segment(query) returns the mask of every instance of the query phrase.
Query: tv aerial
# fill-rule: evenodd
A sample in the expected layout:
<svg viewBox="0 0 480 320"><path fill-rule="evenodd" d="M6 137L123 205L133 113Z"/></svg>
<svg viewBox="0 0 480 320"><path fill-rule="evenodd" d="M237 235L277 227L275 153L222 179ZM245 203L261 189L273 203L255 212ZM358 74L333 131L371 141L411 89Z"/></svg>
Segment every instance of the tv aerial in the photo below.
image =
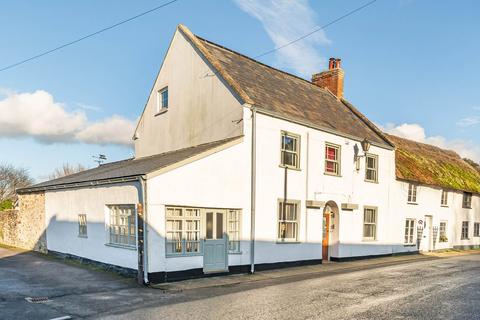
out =
<svg viewBox="0 0 480 320"><path fill-rule="evenodd" d="M93 156L91 157L95 160L93 161L96 162L99 166L103 164L107 159L106 155L102 154L97 155L99 156Z"/></svg>

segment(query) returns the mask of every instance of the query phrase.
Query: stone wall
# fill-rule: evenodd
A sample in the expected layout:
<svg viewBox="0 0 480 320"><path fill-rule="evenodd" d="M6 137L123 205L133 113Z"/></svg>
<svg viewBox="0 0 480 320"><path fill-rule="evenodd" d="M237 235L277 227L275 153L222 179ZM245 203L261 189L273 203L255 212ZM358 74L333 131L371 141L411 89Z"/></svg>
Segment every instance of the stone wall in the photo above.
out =
<svg viewBox="0 0 480 320"><path fill-rule="evenodd" d="M18 210L14 210L0 211L0 243L11 246L43 252L47 252L45 229L45 193L33 193L27 194L19 195L19 205Z"/></svg>

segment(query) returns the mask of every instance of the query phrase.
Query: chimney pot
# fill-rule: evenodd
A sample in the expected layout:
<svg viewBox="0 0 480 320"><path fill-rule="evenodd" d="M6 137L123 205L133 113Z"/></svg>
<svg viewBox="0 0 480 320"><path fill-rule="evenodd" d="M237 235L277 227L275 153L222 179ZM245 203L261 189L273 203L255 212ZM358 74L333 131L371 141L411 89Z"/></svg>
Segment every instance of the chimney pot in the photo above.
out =
<svg viewBox="0 0 480 320"><path fill-rule="evenodd" d="M331 70L335 68L335 57L334 59L333 57L329 59L329 65L328 69Z"/></svg>
<svg viewBox="0 0 480 320"><path fill-rule="evenodd" d="M339 58L337 59L336 60L336 64L335 65L336 69L340 69L341 67L341 59Z"/></svg>

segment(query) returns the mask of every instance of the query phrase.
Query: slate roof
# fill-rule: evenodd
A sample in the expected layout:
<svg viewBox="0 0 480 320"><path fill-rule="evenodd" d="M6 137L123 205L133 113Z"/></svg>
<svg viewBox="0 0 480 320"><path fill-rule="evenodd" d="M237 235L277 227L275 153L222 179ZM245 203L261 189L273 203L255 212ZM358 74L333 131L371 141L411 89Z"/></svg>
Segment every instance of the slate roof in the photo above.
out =
<svg viewBox="0 0 480 320"><path fill-rule="evenodd" d="M97 181L140 176L150 173L169 166L225 144L240 137L236 137L219 141L203 144L196 146L146 157L134 159L130 159L103 164L98 167L56 179L36 184L26 188L18 189L17 193L25 193L44 190L47 188L52 188L56 186L60 188L83 183Z"/></svg>
<svg viewBox="0 0 480 320"><path fill-rule="evenodd" d="M297 120L334 133L339 133L362 140L366 137L374 144L392 148L392 146L379 129L356 109L344 99L338 99L330 91L319 87L306 80L266 65L253 59L209 41L193 34L184 26L180 25L179 28L201 52L204 56L240 97L245 102L269 112L274 115L279 115L293 121Z"/></svg>
<svg viewBox="0 0 480 320"><path fill-rule="evenodd" d="M388 139L396 145L396 175L397 179L405 180L450 189L480 193L480 172L462 159L458 154L453 151L443 149L427 144L417 142L391 135L387 135Z"/></svg>

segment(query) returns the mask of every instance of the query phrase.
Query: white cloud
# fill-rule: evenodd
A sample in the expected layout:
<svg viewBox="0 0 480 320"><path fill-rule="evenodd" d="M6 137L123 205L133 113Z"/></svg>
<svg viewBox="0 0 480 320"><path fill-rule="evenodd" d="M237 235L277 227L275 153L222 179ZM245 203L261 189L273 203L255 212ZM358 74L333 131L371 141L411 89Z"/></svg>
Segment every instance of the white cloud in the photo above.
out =
<svg viewBox="0 0 480 320"><path fill-rule="evenodd" d="M276 47L281 46L297 38L310 32L318 27L315 21L316 17L314 11L310 6L307 0L300 0L296 1L286 0L235 0L238 6L244 11L261 22L268 35ZM314 73L321 71L325 66L326 59L317 52L317 46L331 43L323 30L322 30L294 44L281 49L275 52L278 67L290 69L302 76L308 78Z"/></svg>
<svg viewBox="0 0 480 320"><path fill-rule="evenodd" d="M427 136L425 130L421 125L414 123L410 124L406 123L400 125L396 125L392 123L389 123L384 126L379 126L387 133L423 143L431 144L447 150L455 150L462 158L469 158L478 162L480 162L480 146L473 142L461 139L447 139L441 136Z"/></svg>
<svg viewBox="0 0 480 320"><path fill-rule="evenodd" d="M101 108L94 106L86 104L79 102L78 102L74 104L80 108L80 109L92 111L101 112L102 110Z"/></svg>
<svg viewBox="0 0 480 320"><path fill-rule="evenodd" d="M473 117L468 117L460 119L457 123L458 126L463 127L468 127L479 124L480 122L480 117L478 116L471 116Z"/></svg>
<svg viewBox="0 0 480 320"><path fill-rule="evenodd" d="M15 138L30 137L37 141L44 143L73 143L80 142L92 144L107 144L128 145L132 144L131 136L133 135L134 125L133 121L115 115L110 118L97 122L90 122L84 111L77 111L69 112L63 104L55 101L53 95L41 89L31 93L17 93L7 90L2 90L4 97L0 102L0 137L8 137Z"/></svg>
<svg viewBox="0 0 480 320"><path fill-rule="evenodd" d="M79 141L92 144L107 144L130 145L132 141L132 136L135 129L135 123L131 120L115 115L100 122L94 123L89 125L75 135Z"/></svg>

